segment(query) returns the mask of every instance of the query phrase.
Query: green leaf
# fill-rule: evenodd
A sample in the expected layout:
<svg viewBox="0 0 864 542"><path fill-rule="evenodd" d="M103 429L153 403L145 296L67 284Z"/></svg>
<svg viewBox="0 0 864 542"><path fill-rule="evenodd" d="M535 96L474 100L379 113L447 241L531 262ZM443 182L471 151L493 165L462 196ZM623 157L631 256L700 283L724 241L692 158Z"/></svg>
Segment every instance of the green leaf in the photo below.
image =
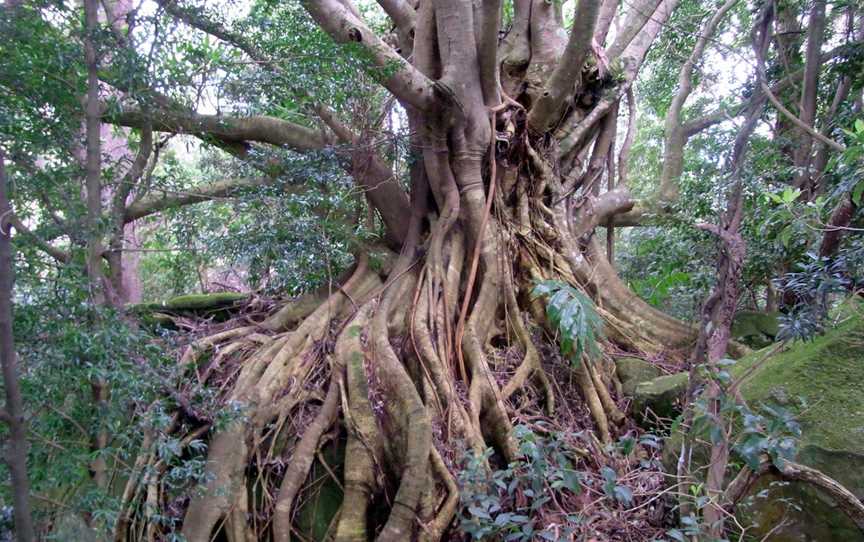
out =
<svg viewBox="0 0 864 542"><path fill-rule="evenodd" d="M783 191L781 196L783 203L790 204L794 202L801 194L801 190L796 188L787 187Z"/></svg>
<svg viewBox="0 0 864 542"><path fill-rule="evenodd" d="M791 238L794 231L792 225L789 225L783 228L778 236L782 246L787 249L789 248Z"/></svg>
<svg viewBox="0 0 864 542"><path fill-rule="evenodd" d="M864 196L864 180L860 180L855 186L852 191L851 198L853 203L857 206L861 206L862 202L862 196ZM856 122L861 122L860 120Z"/></svg>
<svg viewBox="0 0 864 542"><path fill-rule="evenodd" d="M625 486L619 485L615 487L613 492L616 499L623 504L628 505L632 502L633 496L631 489Z"/></svg>

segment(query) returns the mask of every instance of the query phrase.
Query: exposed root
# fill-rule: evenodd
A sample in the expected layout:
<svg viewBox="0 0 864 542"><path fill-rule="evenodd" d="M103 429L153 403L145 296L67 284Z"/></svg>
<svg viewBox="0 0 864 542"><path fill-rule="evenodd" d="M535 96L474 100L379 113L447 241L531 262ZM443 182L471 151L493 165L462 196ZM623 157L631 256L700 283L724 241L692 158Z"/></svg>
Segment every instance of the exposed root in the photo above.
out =
<svg viewBox="0 0 864 542"><path fill-rule="evenodd" d="M589 409L597 427L601 440L605 443L611 442L611 435L607 416L593 381L590 375L587 360L584 360L576 367L575 372L580 391Z"/></svg>
<svg viewBox="0 0 864 542"><path fill-rule="evenodd" d="M587 364L586 369L590 375L596 391L604 410L608 417L615 425L619 425L624 422L625 417L612 399L607 385L602 380L598 374L597 369L593 364Z"/></svg>
<svg viewBox="0 0 864 542"><path fill-rule="evenodd" d="M390 416L399 421L396 425L401 433L393 444L398 443L401 468L399 484L389 516L378 538L384 542L398 542L411 537L422 496L429 482L428 461L431 448L431 427L426 410L412 381L390 343L388 330L389 312L393 302L402 294L411 290L412 281L408 281L409 275L404 275L385 293L373 319L371 330L373 335L374 359L379 363L376 367L386 393L385 408ZM397 264L396 270L402 270L401 266Z"/></svg>
<svg viewBox="0 0 864 542"><path fill-rule="evenodd" d="M292 518L291 513L296 496L306 478L315 458L318 447L319 440L336 419L340 402L342 375L341 367L333 367L331 381L325 400L313 422L308 426L299 442L295 447L285 472L274 508L273 519L273 542L289 542L290 538Z"/></svg>
<svg viewBox="0 0 864 542"><path fill-rule="evenodd" d="M503 194L484 196L481 183L466 182L466 178L482 178L478 169L466 177L445 174L430 184L441 209L437 219L433 217L425 263L415 267L420 248L409 242L383 281L361 258L347 283L327 296L310 295L285 305L257 325L241 325L200 339L184 351L182 364L195 368L198 385L218 389L220 403L238 406L242 414L209 437L207 480L193 494L185 510L182 532L190 542L208 542L217 534L232 542L266 539L283 542L298 538L298 518L319 463L343 494L337 515L327 516L333 541L367 541L375 532L379 541L394 542L416 538L433 542L449 536L461 500L454 472L463 448L479 454L490 446L495 452L488 468L520 459L512 425L518 421L544 431L565 411L559 428L592 427L605 445L629 430L600 367L584 361L567 375L582 398L562 392L562 382L547 375L550 352L539 333L532 336L528 314L540 325L546 325L542 306L530 298L531 281L557 277L592 294L613 340L629 348L653 351L664 341L681 338L681 325L670 320L656 323L654 313L634 314L647 308L605 274L611 269L591 248L593 240L568 241L562 233L571 228L568 204L547 197L562 186L545 170L533 182L503 171ZM116 539L157 539L161 529L150 512L166 505L158 483L166 468L145 445L135 465L138 475L124 489L124 524ZM345 458L339 469L329 467L319 452L324 441L345 437ZM605 451L593 436L579 446L581 461L594 460L599 470ZM493 200L505 205L511 196L518 200L511 217L489 213ZM135 523L135 513L143 509L145 520ZM580 402L578 417L568 401ZM507 257L518 254L518 269Z"/></svg>
<svg viewBox="0 0 864 542"><path fill-rule="evenodd" d="M445 489L445 497L434 516L423 528L420 534L420 540L432 542L441 539L455 516L459 502L459 490L455 480L437 450L433 447L431 453L431 464L433 473L437 479L441 481Z"/></svg>
<svg viewBox="0 0 864 542"><path fill-rule="evenodd" d="M336 343L335 355L346 368L346 384L341 390L342 407L348 434L344 472L344 495L335 537L336 542L359 542L368 540L367 511L372 498L379 488L380 465L383 455L383 450L374 413L369 400L368 384L364 364L364 350L361 335L368 323L372 305L368 304L363 306L344 328Z"/></svg>

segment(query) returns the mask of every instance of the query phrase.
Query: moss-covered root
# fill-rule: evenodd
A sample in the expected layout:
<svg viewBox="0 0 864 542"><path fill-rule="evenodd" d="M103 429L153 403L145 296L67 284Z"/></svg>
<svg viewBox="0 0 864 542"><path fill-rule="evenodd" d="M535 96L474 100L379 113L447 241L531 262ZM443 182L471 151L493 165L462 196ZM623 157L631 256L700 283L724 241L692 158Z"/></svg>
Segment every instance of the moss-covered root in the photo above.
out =
<svg viewBox="0 0 864 542"><path fill-rule="evenodd" d="M396 422L395 427L396 435L388 441L401 444L400 449L391 449L401 466L399 485L387 520L378 538L382 542L400 542L411 538L422 498L429 485L429 458L432 445L432 430L427 411L411 378L391 345L389 332L390 308L396 306L395 301L404 298L413 288L414 283L412 275L405 274L398 279L383 296L371 323L371 329L377 373L386 398L385 407L389 417ZM401 273L398 264L393 273Z"/></svg>
<svg viewBox="0 0 864 542"><path fill-rule="evenodd" d="M348 435L346 447L344 470L344 496L335 537L335 542L364 542L368 540L367 513L371 499L378 489L378 475L382 451L381 440L369 397L368 384L364 363L365 354L362 339L363 330L367 327L372 306L368 304L363 306L345 327L337 339L334 355L345 367L345 384L341 390L342 408Z"/></svg>
<svg viewBox="0 0 864 542"><path fill-rule="evenodd" d="M295 447L285 472L274 507L273 524L273 542L290 542L290 537L292 517L291 512L295 498L303 484L314 461L318 444L322 436L336 419L340 402L342 377L341 367L335 367L332 373L330 385L325 399L318 413Z"/></svg>

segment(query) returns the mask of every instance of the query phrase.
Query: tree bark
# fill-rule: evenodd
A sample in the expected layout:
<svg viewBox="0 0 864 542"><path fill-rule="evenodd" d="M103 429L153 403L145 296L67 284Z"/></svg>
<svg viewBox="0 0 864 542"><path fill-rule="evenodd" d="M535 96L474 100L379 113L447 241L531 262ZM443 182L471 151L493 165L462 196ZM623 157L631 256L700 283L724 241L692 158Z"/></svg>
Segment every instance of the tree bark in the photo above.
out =
<svg viewBox="0 0 864 542"><path fill-rule="evenodd" d="M26 465L28 445L23 402L20 390L18 368L14 344L12 311L13 277L14 272L11 239L11 225L6 218L12 213L7 194L7 180L5 170L5 154L0 147L0 217L5 217L0 220L0 360L2 360L3 384L5 392L4 421L8 424L9 432L5 459L9 469L12 486L15 534L18 542L30 542L36 540L29 498L29 482Z"/></svg>
<svg viewBox="0 0 864 542"><path fill-rule="evenodd" d="M102 270L103 238L102 218L101 137L100 105L99 101L98 54L95 37L98 27L98 0L85 0L85 33L84 48L87 71L87 90L85 110L86 154L86 176L85 187L87 212L86 216L87 244L86 267L91 296L95 304L102 305L109 299L108 285Z"/></svg>

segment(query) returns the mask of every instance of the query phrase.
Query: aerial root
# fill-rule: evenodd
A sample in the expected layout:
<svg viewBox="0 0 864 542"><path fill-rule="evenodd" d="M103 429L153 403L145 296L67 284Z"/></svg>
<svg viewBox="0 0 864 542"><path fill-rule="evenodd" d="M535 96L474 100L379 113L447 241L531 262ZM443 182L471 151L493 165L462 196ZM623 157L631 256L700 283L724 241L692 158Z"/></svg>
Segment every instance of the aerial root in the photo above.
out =
<svg viewBox="0 0 864 542"><path fill-rule="evenodd" d="M447 359L447 350L437 348L432 339L432 333L429 315L429 291L432 286L430 280L425 280L420 283L416 297L416 304L410 324L412 345L419 360L423 374L430 382L433 393L427 401L435 406L442 418L446 431L444 438L449 438L453 433L463 438L476 453L480 453L485 447L485 443L477 427L473 424L464 406L457 396L454 387L454 374L450 365L441 361Z"/></svg>
<svg viewBox="0 0 864 542"><path fill-rule="evenodd" d="M293 520L322 445L335 422L345 429L346 443L342 477L343 501L331 524L334 541L367 541L370 533L381 527L379 539L388 542L412 539L436 541L447 533L459 508L459 489L448 465L456 451L445 447L456 438L477 454L490 444L505 463L518 458L507 399L527 388L550 417L555 411L555 394L519 305L519 293L507 271L489 269L485 257L483 275L458 346L453 341L464 262L459 249L449 260L442 258L418 272L403 261L396 263L387 287L361 263L345 287L313 307L306 298L255 326L244 326L205 337L184 351L183 363L194 366L204 352L215 351L208 364L197 371L202 384L214 379L214 374L236 371L224 385L224 400L244 405L243 417L210 436L208 459L209 481L203 484L203 494L191 499L182 532L190 542L209 541L217 529L231 542L249 542L267 535L252 518L261 504L251 501L249 486L262 484L266 510L272 510L272 521L264 527L275 542L288 542L295 534ZM611 442L610 422L618 425L624 419L599 368L584 362L574 373L602 442ZM124 490L124 517L131 517L141 499L152 510L162 509L159 483L165 467L152 450L143 450L133 469L139 479ZM499 384L501 368L490 366L489 343L500 336L525 352L508 381ZM293 446L284 472L259 474L259 480L251 480L250 465L265 465L287 438ZM306 413L312 418L298 437L288 436L292 413ZM370 508L383 497L390 512L382 526L371 518ZM457 349L464 351L466 398L458 382L462 376L454 364ZM150 516L140 525L155 539L160 535L157 519ZM450 245L463 242L458 229L446 240Z"/></svg>
<svg viewBox="0 0 864 542"><path fill-rule="evenodd" d="M380 487L381 463L383 448L373 410L369 398L368 383L364 363L363 333L367 326L372 306L365 303L344 327L336 342L334 357L346 368L344 386L339 386L342 409L348 436L346 447L344 470L344 496L335 536L335 542L359 542L368 540L367 513L371 499Z"/></svg>
<svg viewBox="0 0 864 542"><path fill-rule="evenodd" d="M291 512L296 496L303 484L314 461L319 442L322 436L337 418L340 399L341 372L333 372L330 384L325 400L315 418L304 432L300 440L294 449L289 463L284 474L274 508L273 523L273 542L290 542L290 537L292 517Z"/></svg>
<svg viewBox="0 0 864 542"><path fill-rule="evenodd" d="M395 281L383 295L371 323L372 342L376 373L388 399L383 404L389 418L397 421L395 430L399 433L387 441L394 445L398 443L400 449L390 448L401 467L398 486L388 518L377 540L384 542L397 542L411 538L422 496L430 483L428 461L432 443L431 423L417 389L391 345L388 325L391 306L412 290L414 283L412 275L402 273L403 266L409 263L407 258L400 258L394 269Z"/></svg>
<svg viewBox="0 0 864 542"><path fill-rule="evenodd" d="M508 272L506 289L507 293L506 303L512 310L512 315L507 320L525 351L525 356L511 379L502 390L501 395L504 400L508 399L515 391L524 387L529 377L533 379L543 393L545 410L548 416L553 415L555 406L554 394L547 375L541 363L539 354L525 326L516 297L515 288Z"/></svg>
<svg viewBox="0 0 864 542"><path fill-rule="evenodd" d="M420 539L430 542L440 540L456 514L459 503L459 490L455 480L437 449L432 447L430 458L431 470L435 477L444 485L445 497L438 510L429 522L422 528ZM434 486L431 491L434 493Z"/></svg>
<svg viewBox="0 0 864 542"><path fill-rule="evenodd" d="M579 389L597 427L598 432L603 443L607 443L611 442L611 437L608 418L589 370L588 361L582 360L575 369L575 373Z"/></svg>

